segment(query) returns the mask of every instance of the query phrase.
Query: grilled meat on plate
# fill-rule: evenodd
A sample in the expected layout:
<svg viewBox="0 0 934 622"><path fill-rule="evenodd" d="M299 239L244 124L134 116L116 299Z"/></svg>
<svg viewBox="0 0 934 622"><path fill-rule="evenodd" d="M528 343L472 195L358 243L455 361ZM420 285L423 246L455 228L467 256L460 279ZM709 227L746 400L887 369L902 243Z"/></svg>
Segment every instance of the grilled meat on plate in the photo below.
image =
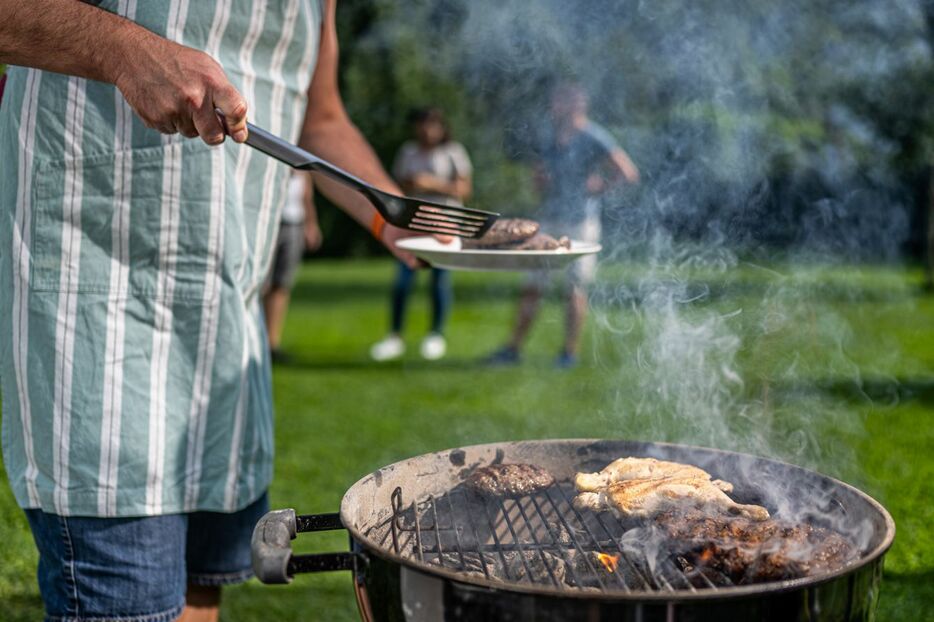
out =
<svg viewBox="0 0 934 622"><path fill-rule="evenodd" d="M478 248L493 249L517 244L530 238L539 232L540 224L532 220L519 218L501 218L496 220L487 232L480 239L464 239L463 248Z"/></svg>
<svg viewBox="0 0 934 622"><path fill-rule="evenodd" d="M565 235L558 239L539 231L539 223L529 219L513 218L502 218L497 220L486 234L477 240L468 239L462 240L462 248L478 250L517 250L548 251L562 249L570 249L570 241Z"/></svg>
<svg viewBox="0 0 934 622"><path fill-rule="evenodd" d="M570 239L566 236L556 239L547 234L539 232L528 239L521 242L517 245L509 247L503 247L512 250L520 250L549 251L561 249L565 249L569 250L571 246Z"/></svg>
<svg viewBox="0 0 934 622"><path fill-rule="evenodd" d="M519 497L528 495L548 487L554 484L554 478L548 471L535 465L518 463L519 464L495 464L476 469L466 480L465 484L474 491L487 496Z"/></svg>
<svg viewBox="0 0 934 622"><path fill-rule="evenodd" d="M576 508L597 511L611 511L620 517L647 518L678 505L701 506L732 514L738 514L756 520L769 519L769 512L761 506L738 504L725 493L732 490L732 484L721 480L712 480L710 474L695 466L646 458L627 458L613 462L601 472L589 474L579 473L574 480L579 494L572 500Z"/></svg>

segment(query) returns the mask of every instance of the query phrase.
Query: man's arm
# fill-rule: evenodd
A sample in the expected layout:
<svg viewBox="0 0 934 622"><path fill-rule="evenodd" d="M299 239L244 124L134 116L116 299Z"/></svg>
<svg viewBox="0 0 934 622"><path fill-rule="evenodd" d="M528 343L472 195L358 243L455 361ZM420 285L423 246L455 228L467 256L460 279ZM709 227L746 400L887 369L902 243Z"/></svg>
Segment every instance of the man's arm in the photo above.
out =
<svg viewBox="0 0 934 622"><path fill-rule="evenodd" d="M299 142L300 146L341 167L380 189L392 193L401 194L401 190L384 169L372 148L348 116L338 89L337 73L339 52L335 23L336 0L327 0L316 69L308 94L309 101ZM315 175L316 187L326 196L363 226L370 228L376 213L372 205L360 194L321 175ZM410 265L416 265L414 257L396 248L393 241L412 234L387 224L382 229L381 240L392 253Z"/></svg>
<svg viewBox="0 0 934 622"><path fill-rule="evenodd" d="M310 174L302 173L304 181L303 203L305 219L304 222L304 233L306 249L312 252L317 251L321 246L323 238L317 216L317 211L314 199L314 185Z"/></svg>
<svg viewBox="0 0 934 622"><path fill-rule="evenodd" d="M115 84L147 126L169 134L179 132L188 137L200 136L208 144L217 144L224 141L224 131L213 111L219 107L225 114L232 137L239 143L246 139L246 103L229 81L220 65L207 54L167 40L126 19L74 0L0 0L0 64L20 65Z"/></svg>
<svg viewBox="0 0 934 622"><path fill-rule="evenodd" d="M405 189L414 193L431 192L455 198L459 201L463 202L468 199L472 191L472 180L470 176L457 176L453 181L447 181L428 173L420 173L407 180L402 180L402 184L404 188L408 185L411 189L407 188Z"/></svg>
<svg viewBox="0 0 934 622"><path fill-rule="evenodd" d="M638 184L640 180L640 174L638 169L635 164L626 152L622 148L617 148L610 152L608 165L620 172L625 181L631 184Z"/></svg>
<svg viewBox="0 0 934 622"><path fill-rule="evenodd" d="M586 181L586 189L589 194L596 195L606 192L623 181L632 184L638 184L640 178L638 169L625 151L618 147L614 147L608 153L602 165L602 170L591 174Z"/></svg>

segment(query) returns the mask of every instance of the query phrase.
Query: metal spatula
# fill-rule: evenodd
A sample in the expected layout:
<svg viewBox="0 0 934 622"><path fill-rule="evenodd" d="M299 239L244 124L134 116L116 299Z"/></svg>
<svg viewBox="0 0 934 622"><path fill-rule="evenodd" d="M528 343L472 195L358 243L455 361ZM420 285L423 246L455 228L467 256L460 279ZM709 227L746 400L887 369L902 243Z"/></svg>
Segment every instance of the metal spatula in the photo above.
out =
<svg viewBox="0 0 934 622"><path fill-rule="evenodd" d="M248 123L248 136L246 144L294 168L318 172L360 192L369 200L386 221L397 227L434 234L449 235L467 238L477 238L482 236L499 216L495 213L463 207L456 207L419 199L394 195L380 190L342 169L260 128Z"/></svg>

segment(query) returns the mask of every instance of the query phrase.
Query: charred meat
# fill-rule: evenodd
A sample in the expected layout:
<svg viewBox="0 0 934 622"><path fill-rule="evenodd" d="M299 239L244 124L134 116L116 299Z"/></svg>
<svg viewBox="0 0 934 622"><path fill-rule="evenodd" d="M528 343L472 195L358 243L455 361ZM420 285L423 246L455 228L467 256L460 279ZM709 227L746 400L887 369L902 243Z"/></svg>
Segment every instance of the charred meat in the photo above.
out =
<svg viewBox="0 0 934 622"><path fill-rule="evenodd" d="M680 509L663 512L653 520L667 540L667 547L678 566L690 577L698 578L702 576L717 585L741 585L769 581L783 580L825 573L839 568L856 558L856 550L852 543L835 531L805 523L793 523L775 520L756 521L741 517L715 516L696 510L685 512Z"/></svg>
<svg viewBox="0 0 934 622"><path fill-rule="evenodd" d="M501 218L496 220L487 232L480 238L475 240L469 239L463 241L465 248L474 248L493 249L518 244L534 236L539 230L540 224L532 220L519 218Z"/></svg>
<svg viewBox="0 0 934 622"><path fill-rule="evenodd" d="M579 494L572 501L576 508L597 511L611 511L621 518L648 518L674 506L693 507L707 507L716 511L740 515L757 520L769 519L769 512L761 506L740 504L732 500L726 493L733 490L732 484L721 480L713 480L710 474L695 466L646 458L629 457L615 461L596 474L578 473L574 481Z"/></svg>
<svg viewBox="0 0 934 622"><path fill-rule="evenodd" d="M462 241L462 248L469 249L492 250L532 250L536 251L547 250L570 249L570 241L566 236L558 239L541 232L539 223L529 219L513 218L501 218L496 221L485 235L476 240L468 239Z"/></svg>
<svg viewBox="0 0 934 622"><path fill-rule="evenodd" d="M518 464L495 464L476 469L465 481L467 487L480 494L487 496L519 497L528 495L553 485L555 481L553 476L543 468L529 464L516 463Z"/></svg>
<svg viewBox="0 0 934 622"><path fill-rule="evenodd" d="M561 249L565 249L569 250L571 246L570 239L566 236L556 239L549 235L539 232L530 238L512 247L507 247L513 250L522 250L549 251Z"/></svg>

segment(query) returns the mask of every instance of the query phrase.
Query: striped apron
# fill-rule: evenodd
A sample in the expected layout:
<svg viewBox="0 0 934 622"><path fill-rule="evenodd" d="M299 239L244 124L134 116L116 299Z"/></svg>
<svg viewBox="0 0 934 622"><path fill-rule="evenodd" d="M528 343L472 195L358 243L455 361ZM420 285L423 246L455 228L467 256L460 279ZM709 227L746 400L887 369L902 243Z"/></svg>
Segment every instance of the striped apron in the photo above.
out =
<svg viewBox="0 0 934 622"><path fill-rule="evenodd" d="M137 516L196 511L236 511L259 497L271 482L273 449L270 371L259 299L288 183L288 170L269 158L230 141L219 147L146 129L112 85L13 66L0 112L0 373L3 403L3 458L16 499L22 507L75 516ZM105 0L96 4L170 39L212 54L248 102L252 122L294 141L298 138L319 40L322 10L318 0Z"/></svg>

